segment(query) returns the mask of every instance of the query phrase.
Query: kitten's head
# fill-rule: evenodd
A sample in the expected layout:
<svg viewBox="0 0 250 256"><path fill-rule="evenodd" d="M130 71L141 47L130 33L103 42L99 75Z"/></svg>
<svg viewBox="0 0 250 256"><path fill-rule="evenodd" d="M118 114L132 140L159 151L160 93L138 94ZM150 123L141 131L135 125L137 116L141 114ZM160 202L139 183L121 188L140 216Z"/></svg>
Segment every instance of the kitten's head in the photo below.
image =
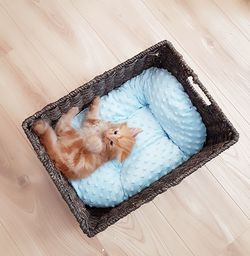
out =
<svg viewBox="0 0 250 256"><path fill-rule="evenodd" d="M104 140L107 146L107 148L110 153L112 157L116 157L120 162L123 162L129 155L130 154L135 143L135 139L136 137L142 130L138 128L129 128L126 123L115 125L114 125L108 129L105 133L104 138Z"/></svg>

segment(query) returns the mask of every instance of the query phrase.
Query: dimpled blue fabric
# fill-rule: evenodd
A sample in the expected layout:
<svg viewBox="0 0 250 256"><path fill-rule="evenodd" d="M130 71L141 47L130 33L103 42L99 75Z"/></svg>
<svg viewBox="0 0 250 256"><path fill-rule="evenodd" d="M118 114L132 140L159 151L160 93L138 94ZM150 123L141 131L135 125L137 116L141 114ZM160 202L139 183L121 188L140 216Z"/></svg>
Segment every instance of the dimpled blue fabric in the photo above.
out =
<svg viewBox="0 0 250 256"><path fill-rule="evenodd" d="M143 132L138 135L134 149L128 158L121 164L116 160L110 161L99 168L90 176L84 179L71 182L78 195L87 205L98 207L113 207L137 193L185 161L191 156L199 151L203 146L206 136L206 129L199 114L181 85L174 76L164 69L151 68L146 70L141 74L123 84L120 88L112 91L106 96L101 97L100 117L104 120L108 120L114 122L127 122L130 127L137 127L142 128ZM75 117L72 126L79 129L81 121L84 117L84 111Z"/></svg>

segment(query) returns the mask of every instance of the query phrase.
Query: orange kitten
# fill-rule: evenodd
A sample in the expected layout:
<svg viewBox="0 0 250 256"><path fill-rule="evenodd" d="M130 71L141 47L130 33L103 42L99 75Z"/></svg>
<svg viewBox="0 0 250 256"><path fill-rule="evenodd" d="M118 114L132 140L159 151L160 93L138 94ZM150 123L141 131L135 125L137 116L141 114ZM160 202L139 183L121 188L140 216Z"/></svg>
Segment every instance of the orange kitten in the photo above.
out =
<svg viewBox="0 0 250 256"><path fill-rule="evenodd" d="M120 124L114 124L98 119L99 97L94 99L91 105L80 130L76 130L70 125L73 118L79 111L79 109L75 107L72 108L60 118L56 126L55 131L45 120L40 120L35 123L33 129L39 137L41 142L46 149L50 157L55 163L56 167L69 179L78 179L85 178L106 162L115 158L122 162L129 156L135 143L135 138L141 131L141 129L135 128L129 128L126 123Z"/></svg>

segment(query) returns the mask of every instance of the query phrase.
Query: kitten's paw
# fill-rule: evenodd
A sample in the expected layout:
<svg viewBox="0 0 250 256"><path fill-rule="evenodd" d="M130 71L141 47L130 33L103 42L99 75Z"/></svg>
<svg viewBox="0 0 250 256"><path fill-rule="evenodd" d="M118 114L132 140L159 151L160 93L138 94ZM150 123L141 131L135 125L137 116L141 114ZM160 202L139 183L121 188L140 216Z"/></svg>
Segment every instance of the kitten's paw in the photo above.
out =
<svg viewBox="0 0 250 256"><path fill-rule="evenodd" d="M74 116L78 114L80 110L79 109L78 107L72 107L69 111L70 114L74 115Z"/></svg>
<svg viewBox="0 0 250 256"><path fill-rule="evenodd" d="M40 135L44 134L49 126L49 124L45 121L43 120L39 120L35 122L33 126L33 129L37 135Z"/></svg>
<svg viewBox="0 0 250 256"><path fill-rule="evenodd" d="M92 102L93 105L98 106L100 102L100 96L96 96Z"/></svg>

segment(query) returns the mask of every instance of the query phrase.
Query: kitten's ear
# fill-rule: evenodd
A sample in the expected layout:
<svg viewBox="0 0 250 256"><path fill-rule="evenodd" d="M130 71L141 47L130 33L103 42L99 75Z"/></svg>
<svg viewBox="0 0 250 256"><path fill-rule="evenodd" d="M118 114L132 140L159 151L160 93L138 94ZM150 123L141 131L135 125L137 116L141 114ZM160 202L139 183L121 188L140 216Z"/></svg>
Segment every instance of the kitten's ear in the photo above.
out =
<svg viewBox="0 0 250 256"><path fill-rule="evenodd" d="M132 136L135 138L138 134L142 132L142 129L138 128L130 128L131 133L132 131Z"/></svg>

